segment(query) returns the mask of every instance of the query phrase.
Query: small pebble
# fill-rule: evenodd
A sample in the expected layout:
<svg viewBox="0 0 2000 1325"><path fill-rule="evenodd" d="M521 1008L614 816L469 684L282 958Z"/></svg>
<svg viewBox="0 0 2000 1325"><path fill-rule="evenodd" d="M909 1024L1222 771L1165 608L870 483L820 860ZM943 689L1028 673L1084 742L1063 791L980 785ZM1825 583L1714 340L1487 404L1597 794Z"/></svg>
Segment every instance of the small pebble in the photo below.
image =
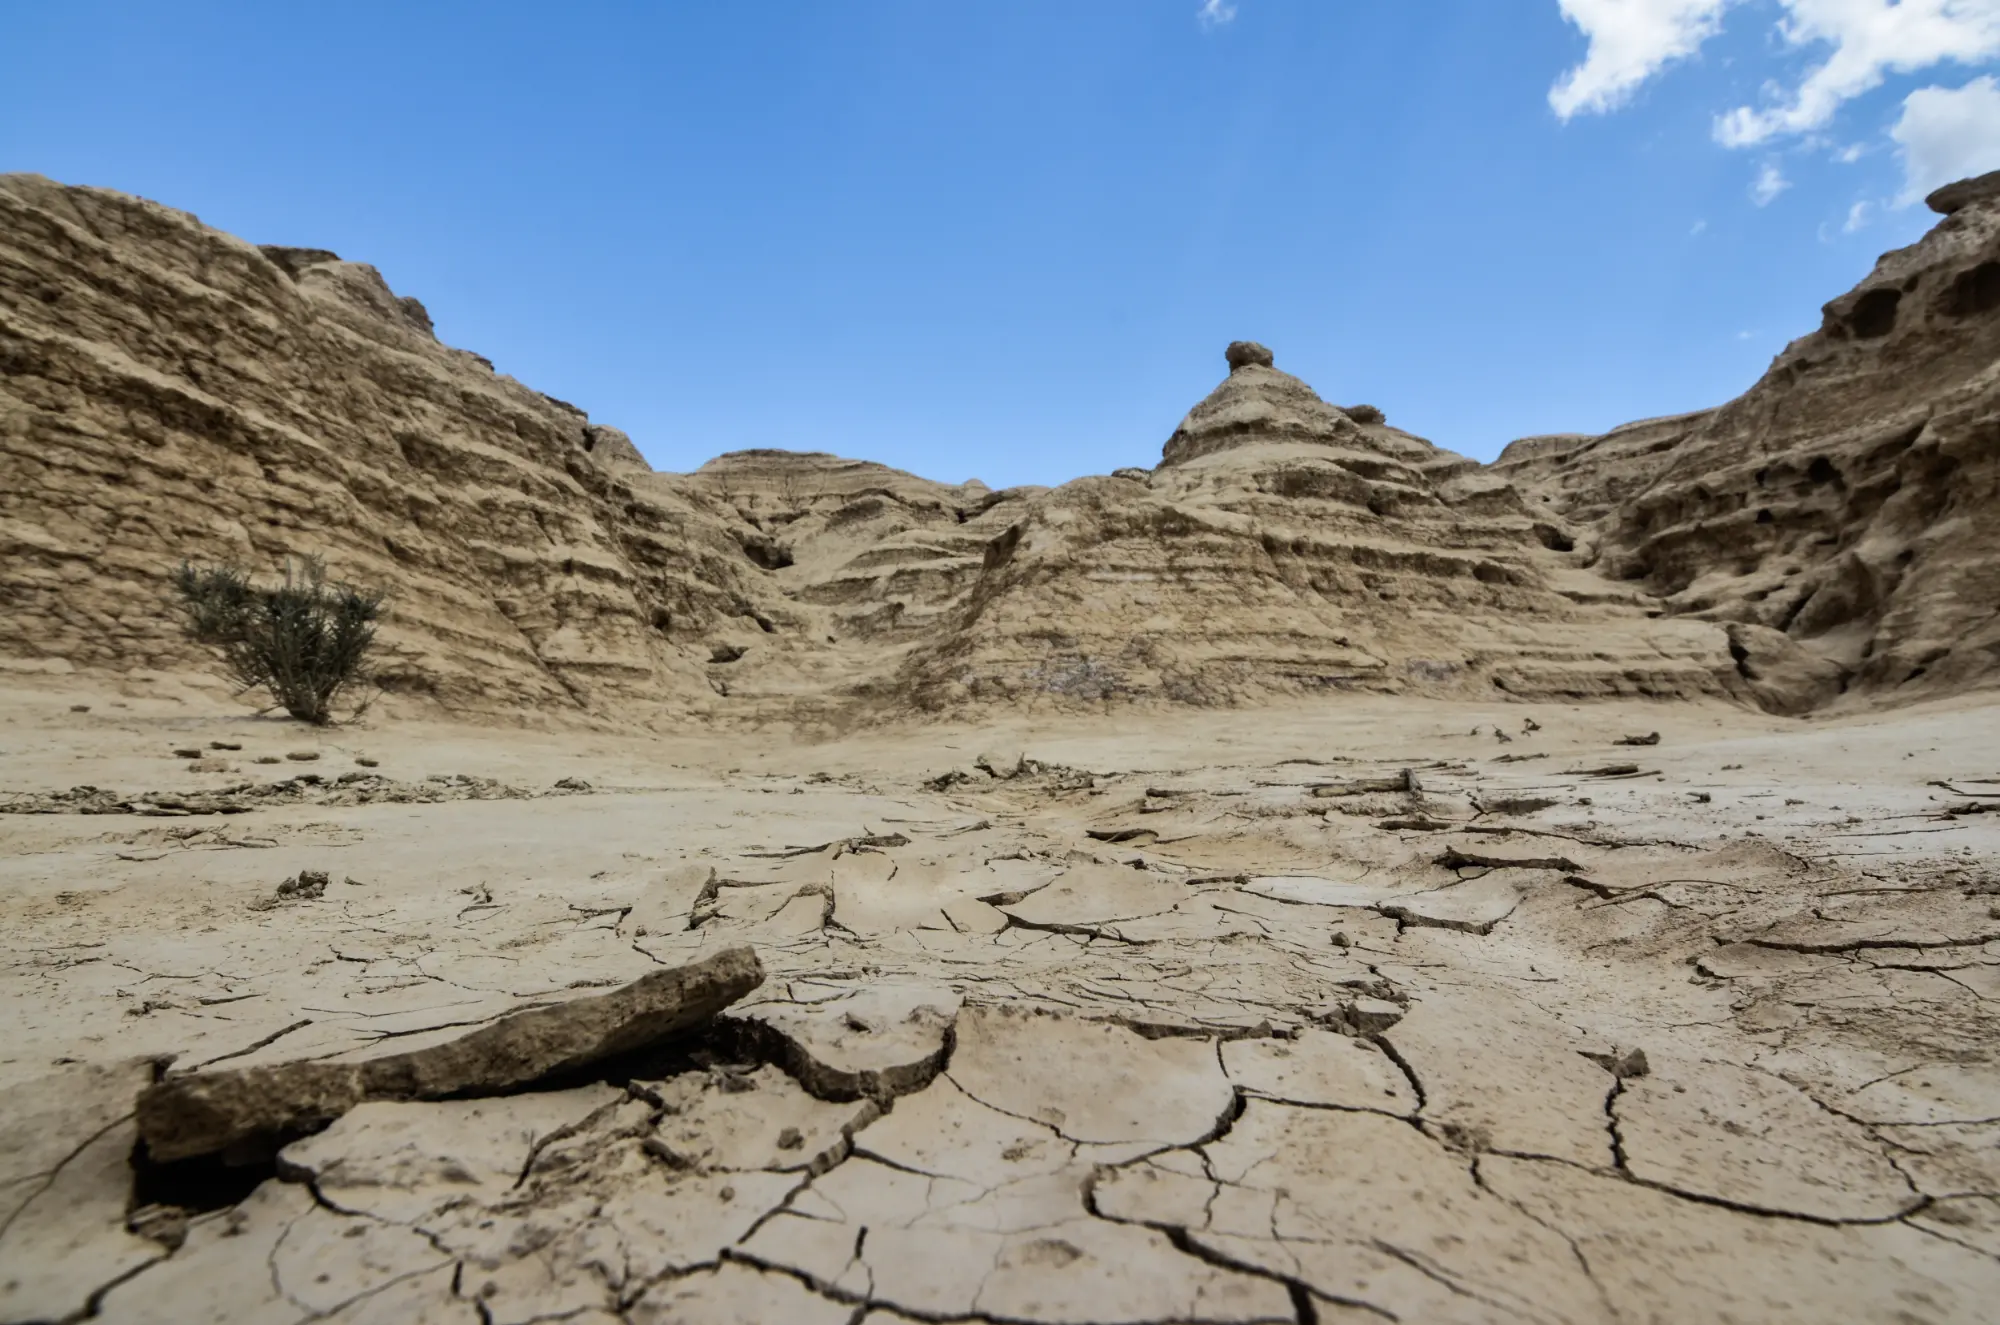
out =
<svg viewBox="0 0 2000 1325"><path fill-rule="evenodd" d="M90 711L91 706L86 704L79 704L70 706L70 711L76 713L86 713Z"/></svg>
<svg viewBox="0 0 2000 1325"><path fill-rule="evenodd" d="M321 757L318 751L293 751L287 753L286 758L294 761L305 762L316 761Z"/></svg>
<svg viewBox="0 0 2000 1325"><path fill-rule="evenodd" d="M173 751L174 757L185 759L201 759L202 751L198 748L181 748Z"/></svg>
<svg viewBox="0 0 2000 1325"><path fill-rule="evenodd" d="M216 741L210 741L209 746L210 750L227 751L240 751L243 746L239 743Z"/></svg>
<svg viewBox="0 0 2000 1325"><path fill-rule="evenodd" d="M259 756L252 761L258 764L276 764L281 762L279 758L275 756Z"/></svg>
<svg viewBox="0 0 2000 1325"><path fill-rule="evenodd" d="M372 768L379 766L379 761L375 759L366 757L356 757L354 762L361 767Z"/></svg>

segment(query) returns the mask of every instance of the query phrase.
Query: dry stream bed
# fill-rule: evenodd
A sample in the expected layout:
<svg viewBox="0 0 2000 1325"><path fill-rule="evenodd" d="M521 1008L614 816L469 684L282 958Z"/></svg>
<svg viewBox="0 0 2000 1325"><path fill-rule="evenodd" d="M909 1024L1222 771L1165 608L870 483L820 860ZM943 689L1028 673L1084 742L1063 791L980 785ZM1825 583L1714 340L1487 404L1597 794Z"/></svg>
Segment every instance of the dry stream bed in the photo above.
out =
<svg viewBox="0 0 2000 1325"><path fill-rule="evenodd" d="M1964 704L1843 722L1783 723L1715 706L1473 706L1362 701L1309 714L1159 716L861 736L819 745L705 737L671 749L621 738L376 725L315 735L177 703L13 690L0 697L0 1008L0 1319L141 1321L744 1322L1979 1321L2000 1295L2000 709Z"/></svg>

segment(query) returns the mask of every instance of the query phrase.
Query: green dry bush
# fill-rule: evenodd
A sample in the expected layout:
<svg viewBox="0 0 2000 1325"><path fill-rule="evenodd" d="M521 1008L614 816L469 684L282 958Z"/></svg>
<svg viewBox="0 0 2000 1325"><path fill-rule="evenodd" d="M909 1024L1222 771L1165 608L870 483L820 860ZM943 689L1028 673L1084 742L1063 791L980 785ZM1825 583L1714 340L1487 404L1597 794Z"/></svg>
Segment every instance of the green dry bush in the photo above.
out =
<svg viewBox="0 0 2000 1325"><path fill-rule="evenodd" d="M225 672L246 690L262 688L294 718L320 725L330 723L338 697L371 681L369 662L385 597L382 592L327 581L323 562L315 556L286 562L280 583L260 588L243 569L228 564L200 566L185 561L172 575L187 636L218 650Z"/></svg>

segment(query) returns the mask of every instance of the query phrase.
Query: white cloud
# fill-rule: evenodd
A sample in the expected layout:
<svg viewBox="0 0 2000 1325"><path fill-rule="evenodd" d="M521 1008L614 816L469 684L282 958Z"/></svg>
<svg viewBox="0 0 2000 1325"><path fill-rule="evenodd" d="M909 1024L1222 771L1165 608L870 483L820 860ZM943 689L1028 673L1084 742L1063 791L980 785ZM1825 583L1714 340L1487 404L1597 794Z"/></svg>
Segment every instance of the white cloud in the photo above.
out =
<svg viewBox="0 0 2000 1325"><path fill-rule="evenodd" d="M1886 73L1910 73L1946 62L1974 63L2000 55L2000 0L1780 0L1787 13L1777 27L1785 42L1794 47L1829 45L1833 50L1824 63L1811 70L1789 96L1779 92L1770 108L1737 107L1717 119L1714 131L1718 142L1731 147L1754 146L1779 136L1801 134L1826 125L1843 103L1880 85Z"/></svg>
<svg viewBox="0 0 2000 1325"><path fill-rule="evenodd" d="M1237 14L1237 6L1227 0L1204 0L1197 15L1203 27L1213 27L1227 24L1233 21Z"/></svg>
<svg viewBox="0 0 2000 1325"><path fill-rule="evenodd" d="M1564 74L1549 92L1549 101L1559 118L1567 120L1580 113L1601 113L1621 106L1639 86L1668 63L1693 55L1719 28L1722 11L1735 0L1558 0L1563 17L1582 31L1589 41L1584 61Z"/></svg>
<svg viewBox="0 0 2000 1325"><path fill-rule="evenodd" d="M1708 224L1706 219L1697 219L1693 224L1690 230L1690 237L1698 236L1706 231Z"/></svg>
<svg viewBox="0 0 2000 1325"><path fill-rule="evenodd" d="M1905 100L1901 117L1890 132L1899 146L1905 172L1905 187L1897 203L1908 206L1939 185L2000 168L2000 87L1991 75L1980 77L1955 90L1935 85L1913 91Z"/></svg>
<svg viewBox="0 0 2000 1325"><path fill-rule="evenodd" d="M1753 181L1749 192L1754 205L1761 208L1767 206L1791 186L1776 162L1767 161L1762 165Z"/></svg>
<svg viewBox="0 0 2000 1325"><path fill-rule="evenodd" d="M1869 150L1865 144L1859 143L1853 143L1843 148L1834 153L1833 159L1840 164L1854 164L1863 158Z"/></svg>
<svg viewBox="0 0 2000 1325"><path fill-rule="evenodd" d="M1855 202L1851 207L1842 228L1844 233L1853 233L1863 228L1869 221L1873 208L1870 202L1864 200Z"/></svg>

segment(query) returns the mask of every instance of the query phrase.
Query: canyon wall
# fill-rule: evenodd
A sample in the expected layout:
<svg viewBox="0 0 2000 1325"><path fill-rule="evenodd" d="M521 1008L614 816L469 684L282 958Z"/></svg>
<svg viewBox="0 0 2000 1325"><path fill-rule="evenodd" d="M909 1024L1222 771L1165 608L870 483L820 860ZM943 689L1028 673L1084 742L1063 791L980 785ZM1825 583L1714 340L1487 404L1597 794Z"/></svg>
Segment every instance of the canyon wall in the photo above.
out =
<svg viewBox="0 0 2000 1325"><path fill-rule="evenodd" d="M44 666L179 669L206 663L178 631L166 577L181 560L232 560L259 570L306 553L391 595L382 684L457 712L671 721L682 715L822 722L994 706L1235 705L1350 691L1543 698L1731 696L1785 713L1989 685L2000 648L2000 531L1976 515L2000 481L2000 189L1976 181L1940 199L1946 218L1919 244L1889 256L1737 402L1610 432L1523 439L1486 467L1390 426L1379 409L1329 405L1253 343L1230 346L1227 377L1164 444L1162 464L1039 490L939 483L829 454L742 450L686 475L654 474L626 436L436 340L421 303L393 293L374 269L321 250L252 245L142 199L15 174L0 183L0 654Z"/></svg>

